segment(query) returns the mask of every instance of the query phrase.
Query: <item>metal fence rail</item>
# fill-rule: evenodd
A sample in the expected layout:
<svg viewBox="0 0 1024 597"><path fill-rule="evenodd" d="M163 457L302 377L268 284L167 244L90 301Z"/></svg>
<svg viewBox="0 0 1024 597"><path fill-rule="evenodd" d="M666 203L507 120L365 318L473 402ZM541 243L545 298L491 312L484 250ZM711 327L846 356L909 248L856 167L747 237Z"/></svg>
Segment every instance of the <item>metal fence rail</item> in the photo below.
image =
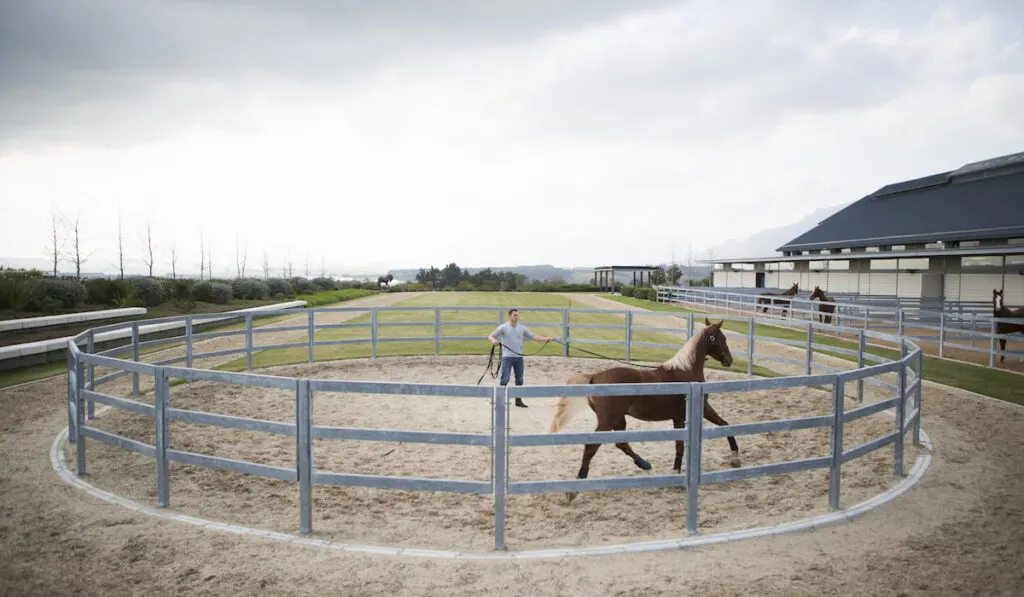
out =
<svg viewBox="0 0 1024 597"><path fill-rule="evenodd" d="M1003 349L997 345L999 340L1024 343L1024 334L997 334L997 323L1024 323L1022 319L992 317L992 307L976 302L926 301L913 299L881 298L835 295L834 313L823 313L819 308L825 303L798 296L768 296L762 288L756 291L714 290L704 288L656 286L657 302L694 306L703 310L716 309L743 314L747 313L772 319L772 324L792 327L808 320L823 321L825 316L849 326L890 332L894 335L907 337L919 344L935 344L935 355L945 359L949 350L960 350L987 355L987 365L995 368L997 359L1016 358L1024 360L1024 349ZM761 297L789 303L757 303Z"/></svg>
<svg viewBox="0 0 1024 597"><path fill-rule="evenodd" d="M156 459L157 506L170 505L170 461L295 482L299 484L298 525L301 534L312 533L313 490L317 484L493 495L495 550L505 550L506 495L566 491L586 491L675 486L688 488L685 509L688 533L696 533L699 515L699 486L821 468L830 469L829 505L836 510L841 507L841 465L894 443L894 474L902 476L904 436L909 427L917 443L920 431L920 373L922 350L909 339L876 330L803 322L808 339L794 344L805 349L804 376L690 383L517 386L511 387L299 379L251 373L253 353L279 346L307 346L311 363L315 347L339 342L316 340L317 330L338 328L340 324L316 324L318 312L352 310L371 314L368 326L369 337L345 342L370 343L374 357L378 342L394 340L379 337L381 312L417 310L434 316L417 324L433 326L434 334L409 340L432 344L439 355L442 343L465 337L442 335L442 327L493 325L502 320L506 309L433 307L407 308L332 308L308 309L308 325L293 327L307 332L307 342L268 346L256 345L251 313L245 315L245 347L196 354L190 316L186 317L185 334L177 339L186 343L186 356L165 361L186 362L186 367L140 362L138 334L132 334L132 344L116 350L131 353L130 360L90 353L93 330L69 340L68 375L69 440L75 444L77 474L87 472L87 437ZM550 434L511 434L508 425L508 400L518 397L652 395L668 393L686 397L688 413L685 428ZM339 392L401 395L425 398L442 396L488 401L492 413L489 433L470 433L374 429L313 425L314 402L322 395ZM510 479L508 464L515 448L573 444L684 440L688 456L684 474L522 481ZM391 441L488 448L491 454L491 472L488 481L357 474L317 469L312 456L313 439ZM704 395L716 392L738 392L820 385L832 387L832 412L828 415L705 428L703 422ZM707 472L701 470L702 441L729 435L749 435L818 427L830 429L830 456ZM170 407L171 379L284 389L294 393L295 419L286 421L267 421ZM168 423L172 420L295 437L295 467L273 466L174 449ZM696 328L693 313L685 314L686 329L634 326L631 311L583 309L520 308L561 314L560 321L536 324L560 328L566 355L572 343L600 343L623 346L629 359L630 345L678 349L680 345L633 341L636 331L668 331L690 338ZM150 445L98 429L92 423L96 402L154 419L155 441ZM814 362L814 349L831 348L814 342L815 330L852 333L858 336L857 369L843 372ZM895 411L895 430L854 447L843 446L844 425L882 411ZM714 318L747 323L747 333L722 332L746 342L748 376L756 359L789 361L757 352L755 344L777 339L756 336L756 324L777 320L724 314ZM140 377L153 380L154 404L101 393L100 386L124 375L133 375L132 396L140 394ZM193 359L222 354L245 354L248 372L241 373L191 368ZM845 412L845 387L847 383L857 382L856 399L862 402L864 382L893 390L893 397ZM902 358L867 367L866 337L889 340L899 345ZM622 325L570 324L574 312L622 316ZM496 313L497 319L490 322L445 320L444 313L461 310ZM622 340L573 338L572 329L621 330ZM97 366L113 369L114 373L96 379L92 370ZM896 374L897 385L884 382L879 376ZM239 332L201 335L221 337Z"/></svg>

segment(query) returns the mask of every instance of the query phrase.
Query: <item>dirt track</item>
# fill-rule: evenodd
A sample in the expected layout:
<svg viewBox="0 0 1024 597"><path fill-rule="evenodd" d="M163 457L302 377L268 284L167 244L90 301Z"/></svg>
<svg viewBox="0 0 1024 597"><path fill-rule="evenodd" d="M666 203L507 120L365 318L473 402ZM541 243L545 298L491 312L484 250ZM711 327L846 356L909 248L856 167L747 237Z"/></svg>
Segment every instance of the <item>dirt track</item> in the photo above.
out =
<svg viewBox="0 0 1024 597"><path fill-rule="evenodd" d="M571 559L494 562L423 560L339 553L232 535L149 518L93 498L65 484L53 473L47 452L58 431L66 425L65 380L58 379L0 392L0 595L238 595L242 594L423 595L535 594L540 595L668 595L712 593L718 595L1014 595L1024 587L1024 433L1024 409L925 383L924 425L934 444L933 463L923 480L907 494L849 524L798 535L772 537L682 551ZM609 449L604 457L622 456Z"/></svg>

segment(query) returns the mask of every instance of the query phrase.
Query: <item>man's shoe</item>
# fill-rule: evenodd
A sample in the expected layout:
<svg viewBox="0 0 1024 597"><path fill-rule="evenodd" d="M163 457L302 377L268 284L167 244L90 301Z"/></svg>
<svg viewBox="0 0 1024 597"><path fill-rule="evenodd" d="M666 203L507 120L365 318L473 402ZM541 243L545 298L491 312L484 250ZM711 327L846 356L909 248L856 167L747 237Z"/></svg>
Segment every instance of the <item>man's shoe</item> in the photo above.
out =
<svg viewBox="0 0 1024 597"><path fill-rule="evenodd" d="M519 407L528 408L528 407L529 406L524 403L523 403L522 399L517 397L515 400L515 406Z"/></svg>

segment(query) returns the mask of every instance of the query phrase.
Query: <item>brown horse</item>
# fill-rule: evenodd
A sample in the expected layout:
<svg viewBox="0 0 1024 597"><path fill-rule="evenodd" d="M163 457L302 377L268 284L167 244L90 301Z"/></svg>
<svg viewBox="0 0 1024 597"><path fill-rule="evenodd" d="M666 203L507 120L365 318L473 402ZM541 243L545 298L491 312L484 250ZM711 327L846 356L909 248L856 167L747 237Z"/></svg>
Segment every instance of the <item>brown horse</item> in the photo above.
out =
<svg viewBox="0 0 1024 597"><path fill-rule="evenodd" d="M1010 309L1005 306L1003 298L1003 291L993 289L993 317L1000 318L1024 318L1024 308ZM1024 333L1024 322L1020 323L1004 322L996 322L995 326L996 334ZM1006 339L1000 337L999 342L1001 352L1005 352L1006 344ZM1000 362L1003 363L1006 355L1000 354Z"/></svg>
<svg viewBox="0 0 1024 597"><path fill-rule="evenodd" d="M784 318L791 303L789 300L772 298L778 296L793 296L797 295L799 288L798 283L794 283L788 290L776 293L768 292L759 295L757 299L757 305L769 305L762 307L757 307L757 309L767 314L769 306L780 305L783 307L782 312Z"/></svg>
<svg viewBox="0 0 1024 597"><path fill-rule="evenodd" d="M826 295L824 291L817 286L815 286L813 291L810 296L810 300L820 300L823 304L818 305L817 309L819 313L819 321L825 323L831 323L833 316L831 315L835 310L835 299ZM838 326L838 317L836 320Z"/></svg>
<svg viewBox="0 0 1024 597"><path fill-rule="evenodd" d="M569 378L568 384L705 382L704 363L708 355L729 368L733 361L725 336L721 329L724 320L713 324L706 317L704 330L694 334L674 356L655 368L646 370L619 366L593 374L577 373ZM657 421L672 420L674 429L684 428L686 419L686 394L678 395L622 396L590 396L585 399L562 397L556 401L549 431L557 432L588 404L597 416L596 431L626 430L626 415L645 421ZM601 444L587 444L584 449L582 461L577 478L586 479L591 461ZM615 444L643 470L651 470L651 464L634 452L627 442ZM706 419L719 426L729 425L705 400L703 414ZM677 439L673 471L680 474L685 442ZM729 436L728 441L733 454L732 465L739 466L739 452L735 437ZM577 492L570 492L566 495L571 503Z"/></svg>

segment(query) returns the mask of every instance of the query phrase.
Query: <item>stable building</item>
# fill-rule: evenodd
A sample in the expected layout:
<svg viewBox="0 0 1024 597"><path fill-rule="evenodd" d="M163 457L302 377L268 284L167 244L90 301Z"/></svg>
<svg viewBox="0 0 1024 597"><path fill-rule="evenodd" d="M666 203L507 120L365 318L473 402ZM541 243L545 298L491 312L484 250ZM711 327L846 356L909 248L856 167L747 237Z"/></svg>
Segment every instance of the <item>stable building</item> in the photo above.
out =
<svg viewBox="0 0 1024 597"><path fill-rule="evenodd" d="M955 170L891 184L863 197L777 249L782 255L713 260L713 285L717 288L785 289L798 282L802 293L819 286L831 294L990 302L993 289L1003 289L1008 304L1024 304L1024 152L967 164Z"/></svg>

